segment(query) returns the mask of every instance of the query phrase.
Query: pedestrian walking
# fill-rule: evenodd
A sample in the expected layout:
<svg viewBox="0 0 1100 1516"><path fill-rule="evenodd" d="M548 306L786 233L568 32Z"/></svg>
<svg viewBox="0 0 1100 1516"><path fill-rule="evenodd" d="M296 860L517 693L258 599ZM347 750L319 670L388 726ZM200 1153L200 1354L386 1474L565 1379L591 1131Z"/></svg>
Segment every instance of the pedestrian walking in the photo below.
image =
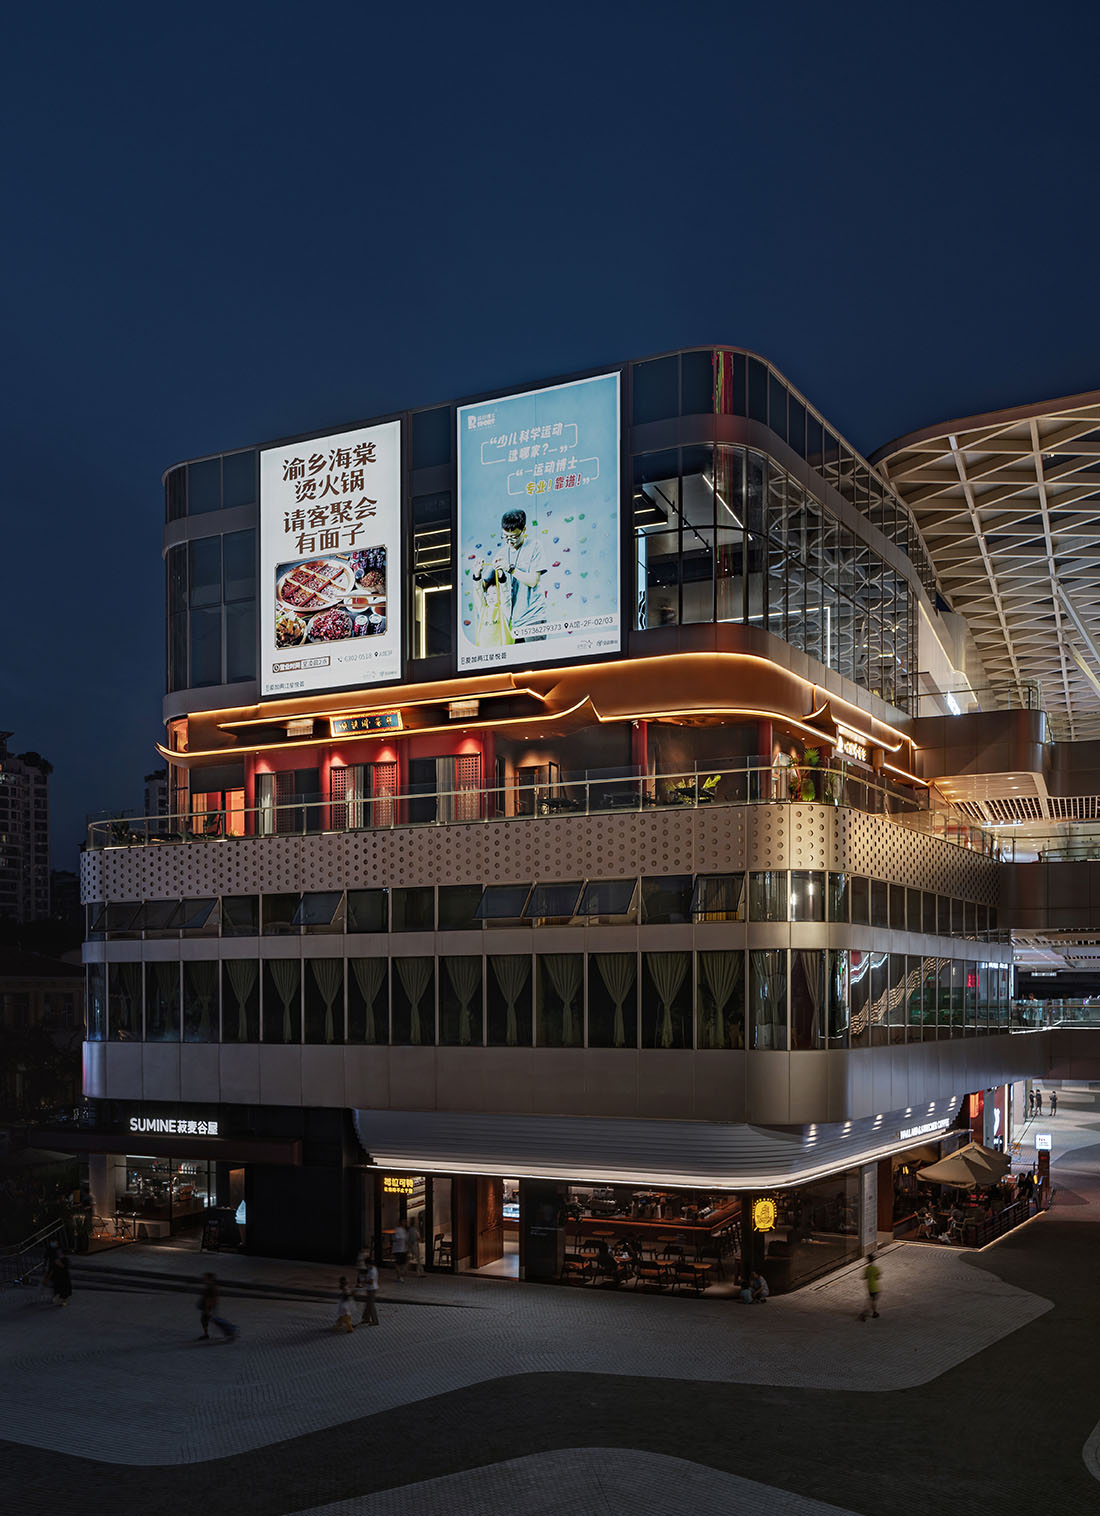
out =
<svg viewBox="0 0 1100 1516"><path fill-rule="evenodd" d="M1043 1112L1043 1096L1042 1091L1037 1089L1034 1093L1035 1097L1035 1116L1042 1116Z"/></svg>
<svg viewBox="0 0 1100 1516"><path fill-rule="evenodd" d="M1057 1092L1052 1089L1050 1096L1050 1114L1053 1118L1057 1113L1057 1107L1058 1101Z"/></svg>
<svg viewBox="0 0 1100 1516"><path fill-rule="evenodd" d="M53 1261L51 1272L51 1278L54 1304L60 1307L68 1307L72 1293L72 1284L68 1261L64 1254L59 1254Z"/></svg>
<svg viewBox="0 0 1100 1516"><path fill-rule="evenodd" d="M392 1253L397 1283L402 1281L407 1260L408 1242L408 1234L406 1226L400 1222L395 1226L392 1236Z"/></svg>
<svg viewBox="0 0 1100 1516"><path fill-rule="evenodd" d="M1027 1117L1030 1120L1034 1114L1034 1091L1029 1089L1027 1097Z"/></svg>
<svg viewBox="0 0 1100 1516"><path fill-rule="evenodd" d="M351 1333L354 1329L354 1324L351 1313L352 1295L346 1276L340 1276L339 1283L339 1296L338 1313L335 1324L336 1330L342 1333Z"/></svg>
<svg viewBox="0 0 1100 1516"><path fill-rule="evenodd" d="M222 1340L229 1342L236 1341L240 1333L237 1327L220 1314L216 1275L210 1271L203 1275L203 1287L199 1303L204 1337L209 1337L208 1327L211 1320L222 1334Z"/></svg>
<svg viewBox="0 0 1100 1516"><path fill-rule="evenodd" d="M374 1264L368 1260L362 1272L362 1287L364 1307L361 1317L360 1324L371 1326L375 1326L379 1324L376 1305L379 1283L378 1271Z"/></svg>
<svg viewBox="0 0 1100 1516"><path fill-rule="evenodd" d="M410 1273L423 1277L424 1270L421 1258L421 1237L415 1220L410 1220L406 1232L407 1256Z"/></svg>
<svg viewBox="0 0 1100 1516"><path fill-rule="evenodd" d="M881 1269L877 1263L874 1252L870 1252L867 1256L867 1264L862 1275L867 1288L868 1304L860 1315L860 1320L865 1321L869 1315L873 1318L877 1318L879 1314L877 1307L880 1292L881 1276Z"/></svg>

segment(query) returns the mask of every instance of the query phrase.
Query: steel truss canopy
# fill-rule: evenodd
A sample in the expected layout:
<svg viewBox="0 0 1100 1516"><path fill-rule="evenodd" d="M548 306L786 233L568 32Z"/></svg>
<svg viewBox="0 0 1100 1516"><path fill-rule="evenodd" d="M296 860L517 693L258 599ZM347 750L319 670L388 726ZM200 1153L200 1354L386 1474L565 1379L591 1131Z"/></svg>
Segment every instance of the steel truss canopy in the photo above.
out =
<svg viewBox="0 0 1100 1516"><path fill-rule="evenodd" d="M879 450L871 459L912 510L951 608L965 617L982 660L987 684L1013 686L1022 697L1025 685L1037 682L1055 736L1065 741L1100 737L1100 423L1100 390L1045 403L966 418L906 435Z"/></svg>

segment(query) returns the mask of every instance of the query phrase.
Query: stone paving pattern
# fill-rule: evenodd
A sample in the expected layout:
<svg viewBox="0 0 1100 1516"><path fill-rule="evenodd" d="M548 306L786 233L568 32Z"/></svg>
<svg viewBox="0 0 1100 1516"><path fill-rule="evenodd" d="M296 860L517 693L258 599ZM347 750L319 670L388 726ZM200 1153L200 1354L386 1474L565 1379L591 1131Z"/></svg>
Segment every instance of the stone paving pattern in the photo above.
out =
<svg viewBox="0 0 1100 1516"><path fill-rule="evenodd" d="M70 1504L171 1516L379 1516L561 1511L670 1516L681 1511L820 1516L827 1513L962 1512L1009 1499L1013 1509L1100 1512L1100 1384L1096 1378L1096 1263L1100 1256L1100 1119L1065 1109L1055 1120L1055 1206L979 1255L917 1243L886 1250L881 1319L859 1322L862 1288L858 1267L767 1305L439 1276L384 1285L380 1328L334 1333L336 1269L225 1255L213 1260L177 1250L136 1247L76 1260L74 1302L62 1311L27 1290L0 1294L0 1509L31 1513ZM199 1342L195 1281L216 1262L226 1314L243 1329L238 1343Z"/></svg>

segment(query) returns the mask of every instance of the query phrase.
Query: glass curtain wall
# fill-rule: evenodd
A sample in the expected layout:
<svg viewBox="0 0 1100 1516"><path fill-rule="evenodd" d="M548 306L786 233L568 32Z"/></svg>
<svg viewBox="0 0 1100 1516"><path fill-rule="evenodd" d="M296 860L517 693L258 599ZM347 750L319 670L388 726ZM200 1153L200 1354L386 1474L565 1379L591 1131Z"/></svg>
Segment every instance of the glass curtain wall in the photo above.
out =
<svg viewBox="0 0 1100 1516"><path fill-rule="evenodd" d="M907 582L802 486L766 456L749 449L697 446L636 455L632 474L636 628L649 629L665 625L733 621L757 625L893 703L902 703L909 695L913 608Z"/></svg>

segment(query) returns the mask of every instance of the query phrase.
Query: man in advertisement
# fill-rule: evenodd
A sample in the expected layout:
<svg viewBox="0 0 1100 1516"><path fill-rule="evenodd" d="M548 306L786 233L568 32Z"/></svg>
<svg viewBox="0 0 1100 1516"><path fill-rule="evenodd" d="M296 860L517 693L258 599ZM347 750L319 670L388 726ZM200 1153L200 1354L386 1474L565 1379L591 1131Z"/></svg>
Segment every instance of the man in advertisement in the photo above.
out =
<svg viewBox="0 0 1100 1516"><path fill-rule="evenodd" d="M541 550L527 532L527 517L524 510L516 508L505 512L501 520L501 537L487 559L483 559L473 575L478 609L476 631L477 647L491 647L545 640L546 600L541 581L545 571Z"/></svg>

